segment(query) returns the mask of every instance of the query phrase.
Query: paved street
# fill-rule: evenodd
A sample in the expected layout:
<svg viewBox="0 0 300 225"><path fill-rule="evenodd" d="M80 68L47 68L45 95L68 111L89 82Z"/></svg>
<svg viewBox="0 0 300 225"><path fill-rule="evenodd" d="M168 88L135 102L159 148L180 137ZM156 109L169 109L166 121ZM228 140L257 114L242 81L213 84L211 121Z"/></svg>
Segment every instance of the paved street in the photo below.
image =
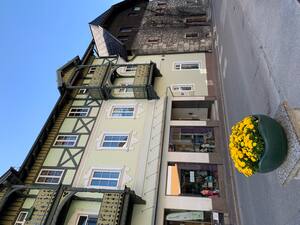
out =
<svg viewBox="0 0 300 225"><path fill-rule="evenodd" d="M300 3L295 0L288 0L284 1L278 0L271 1L253 0L213 0L213 10L218 38L219 69L223 80L223 90L225 102L225 110L227 114L227 123L229 128L236 122L248 114L263 113L273 116L280 102L287 100L290 106L300 108ZM280 185L276 173L259 174L247 179L243 176L235 172L234 176L236 184L240 216L242 225L300 225L300 180L295 180L284 186Z"/></svg>

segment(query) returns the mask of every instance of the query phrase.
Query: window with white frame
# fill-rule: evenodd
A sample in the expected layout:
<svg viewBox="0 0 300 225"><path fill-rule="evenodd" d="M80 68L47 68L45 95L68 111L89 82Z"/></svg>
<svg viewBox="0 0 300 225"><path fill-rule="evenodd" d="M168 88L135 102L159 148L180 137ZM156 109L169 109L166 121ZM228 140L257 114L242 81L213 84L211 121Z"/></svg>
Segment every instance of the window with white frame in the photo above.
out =
<svg viewBox="0 0 300 225"><path fill-rule="evenodd" d="M129 139L129 134L120 134L106 133L105 135L104 133L102 140L100 148L105 149L123 149L127 148L128 143Z"/></svg>
<svg viewBox="0 0 300 225"><path fill-rule="evenodd" d="M134 116L135 111L135 107L134 106L122 105L114 105L112 108L111 113L110 111L110 116L114 118L133 118Z"/></svg>
<svg viewBox="0 0 300 225"><path fill-rule="evenodd" d="M118 186L121 174L121 170L120 170L100 169L98 170L94 170L92 173L91 179L90 182L90 186L94 186L104 188L117 188Z"/></svg>
<svg viewBox="0 0 300 225"><path fill-rule="evenodd" d="M87 116L89 112L89 108L82 108L76 107L72 107L69 112L68 115L70 117L85 117Z"/></svg>
<svg viewBox="0 0 300 225"><path fill-rule="evenodd" d="M86 94L87 89L79 89L78 94Z"/></svg>
<svg viewBox="0 0 300 225"><path fill-rule="evenodd" d="M96 68L97 67L94 66L90 67L88 73L90 74L94 74L96 70Z"/></svg>
<svg viewBox="0 0 300 225"><path fill-rule="evenodd" d="M28 214L29 213L25 211L21 211L18 216L16 221L14 225L24 225L26 221L26 218Z"/></svg>
<svg viewBox="0 0 300 225"><path fill-rule="evenodd" d="M54 141L54 146L71 147L75 146L76 143L78 138L78 135L58 135L56 138L55 143Z"/></svg>
<svg viewBox="0 0 300 225"><path fill-rule="evenodd" d="M64 170L50 169L42 169L39 174L38 179L37 177L36 183L54 184L59 184L63 174Z"/></svg>
<svg viewBox="0 0 300 225"><path fill-rule="evenodd" d="M93 215L80 215L78 218L76 225L97 225L97 216Z"/></svg>
<svg viewBox="0 0 300 225"><path fill-rule="evenodd" d="M198 62L175 62L174 65L174 69L177 70L199 70L200 68L200 63Z"/></svg>

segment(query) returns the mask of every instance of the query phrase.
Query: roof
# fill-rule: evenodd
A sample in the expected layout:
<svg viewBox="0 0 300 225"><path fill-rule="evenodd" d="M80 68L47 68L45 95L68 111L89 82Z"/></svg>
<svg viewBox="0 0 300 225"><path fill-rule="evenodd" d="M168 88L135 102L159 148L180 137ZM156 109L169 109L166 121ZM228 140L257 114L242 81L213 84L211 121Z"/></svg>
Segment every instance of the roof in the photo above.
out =
<svg viewBox="0 0 300 225"><path fill-rule="evenodd" d="M105 23L109 18L112 14L117 12L121 9L126 8L133 5L135 3L139 1L144 1L142 0L125 0L121 2L113 5L107 10L95 19L88 24L92 25L103 26Z"/></svg>

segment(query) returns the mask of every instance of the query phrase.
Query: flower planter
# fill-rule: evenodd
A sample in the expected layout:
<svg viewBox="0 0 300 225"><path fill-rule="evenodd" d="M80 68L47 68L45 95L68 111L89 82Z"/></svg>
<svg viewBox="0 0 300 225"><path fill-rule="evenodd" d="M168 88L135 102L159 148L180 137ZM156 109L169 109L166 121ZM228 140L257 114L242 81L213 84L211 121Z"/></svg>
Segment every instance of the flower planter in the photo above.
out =
<svg viewBox="0 0 300 225"><path fill-rule="evenodd" d="M286 157L287 153L287 140L286 135L283 129L279 123L273 119L265 115L255 115L253 116L259 120L259 124L258 126L259 132L262 137L264 141L264 150L259 161L259 167L257 172L262 173L266 173L276 169L281 165Z"/></svg>

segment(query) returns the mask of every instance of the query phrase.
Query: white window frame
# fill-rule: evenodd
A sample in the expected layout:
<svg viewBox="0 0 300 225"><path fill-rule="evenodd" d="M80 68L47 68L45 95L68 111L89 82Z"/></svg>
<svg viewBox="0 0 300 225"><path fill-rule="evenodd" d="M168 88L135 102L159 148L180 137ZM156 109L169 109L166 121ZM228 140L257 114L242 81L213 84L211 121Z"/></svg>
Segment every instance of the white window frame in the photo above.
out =
<svg viewBox="0 0 300 225"><path fill-rule="evenodd" d="M136 108L136 106L134 105L113 105L111 108L109 116L111 118L135 118ZM113 115L114 109L116 109L117 108L133 108L132 116L119 116Z"/></svg>
<svg viewBox="0 0 300 225"><path fill-rule="evenodd" d="M173 63L173 71L191 71L200 70L201 68L201 63L198 61L177 61ZM184 65L185 64L198 64L198 68L196 69L182 69L182 65Z"/></svg>
<svg viewBox="0 0 300 225"><path fill-rule="evenodd" d="M90 109L89 107L71 107L68 114L68 117L87 117L89 113ZM75 109L80 109L78 110L83 109L87 111L84 112L72 112L72 110L77 110ZM74 113L72 114L80 113L84 113L84 115L70 115L70 114Z"/></svg>
<svg viewBox="0 0 300 225"><path fill-rule="evenodd" d="M59 134L61 135L57 135L55 140L53 146L58 147L74 147L76 144L78 140L78 135L69 135ZM62 136L76 137L76 138L72 145L62 145L56 143L59 141L64 141L62 140L57 140Z"/></svg>
<svg viewBox="0 0 300 225"><path fill-rule="evenodd" d="M109 132L105 132L102 136L101 143L100 141L99 149L104 150L127 150L130 142L130 134L128 133L117 133ZM109 147L103 146L105 137L107 137L108 136L127 136L127 140L125 144L123 145L125 146L119 147ZM110 141L113 142L118 142L116 141Z"/></svg>
<svg viewBox="0 0 300 225"><path fill-rule="evenodd" d="M79 89L78 94L86 94L87 90L88 89Z"/></svg>
<svg viewBox="0 0 300 225"><path fill-rule="evenodd" d="M17 218L14 224L15 225L25 225L27 216L28 216L28 212L26 211L20 211L20 213L19 213ZM20 221L22 220L19 220L19 217L22 215L20 214L25 214L24 220Z"/></svg>
<svg viewBox="0 0 300 225"><path fill-rule="evenodd" d="M60 183L64 173L64 170L62 169L51 169L43 168L45 169L41 169L37 178L35 182L35 183L42 184L58 184ZM47 182L42 182L37 180L41 177L52 178L59 178L58 182L57 183ZM60 176L46 175L41 175L43 171L58 171L62 172Z"/></svg>
<svg viewBox="0 0 300 225"><path fill-rule="evenodd" d="M88 220L89 218L90 217L98 218L98 216L97 215L89 214L79 214L76 221L76 225L78 225L80 218L81 217L87 217ZM86 220L85 225L86 225L86 221L87 222Z"/></svg>
<svg viewBox="0 0 300 225"><path fill-rule="evenodd" d="M123 173L123 170L119 168L96 168L92 170L89 181L88 186L88 187L93 188L109 189L118 190L120 187L122 177ZM94 178L93 176L95 172L117 172L119 173L119 177L117 179L115 178ZM115 187L109 186L98 186L92 185L92 180L117 180L117 185Z"/></svg>

